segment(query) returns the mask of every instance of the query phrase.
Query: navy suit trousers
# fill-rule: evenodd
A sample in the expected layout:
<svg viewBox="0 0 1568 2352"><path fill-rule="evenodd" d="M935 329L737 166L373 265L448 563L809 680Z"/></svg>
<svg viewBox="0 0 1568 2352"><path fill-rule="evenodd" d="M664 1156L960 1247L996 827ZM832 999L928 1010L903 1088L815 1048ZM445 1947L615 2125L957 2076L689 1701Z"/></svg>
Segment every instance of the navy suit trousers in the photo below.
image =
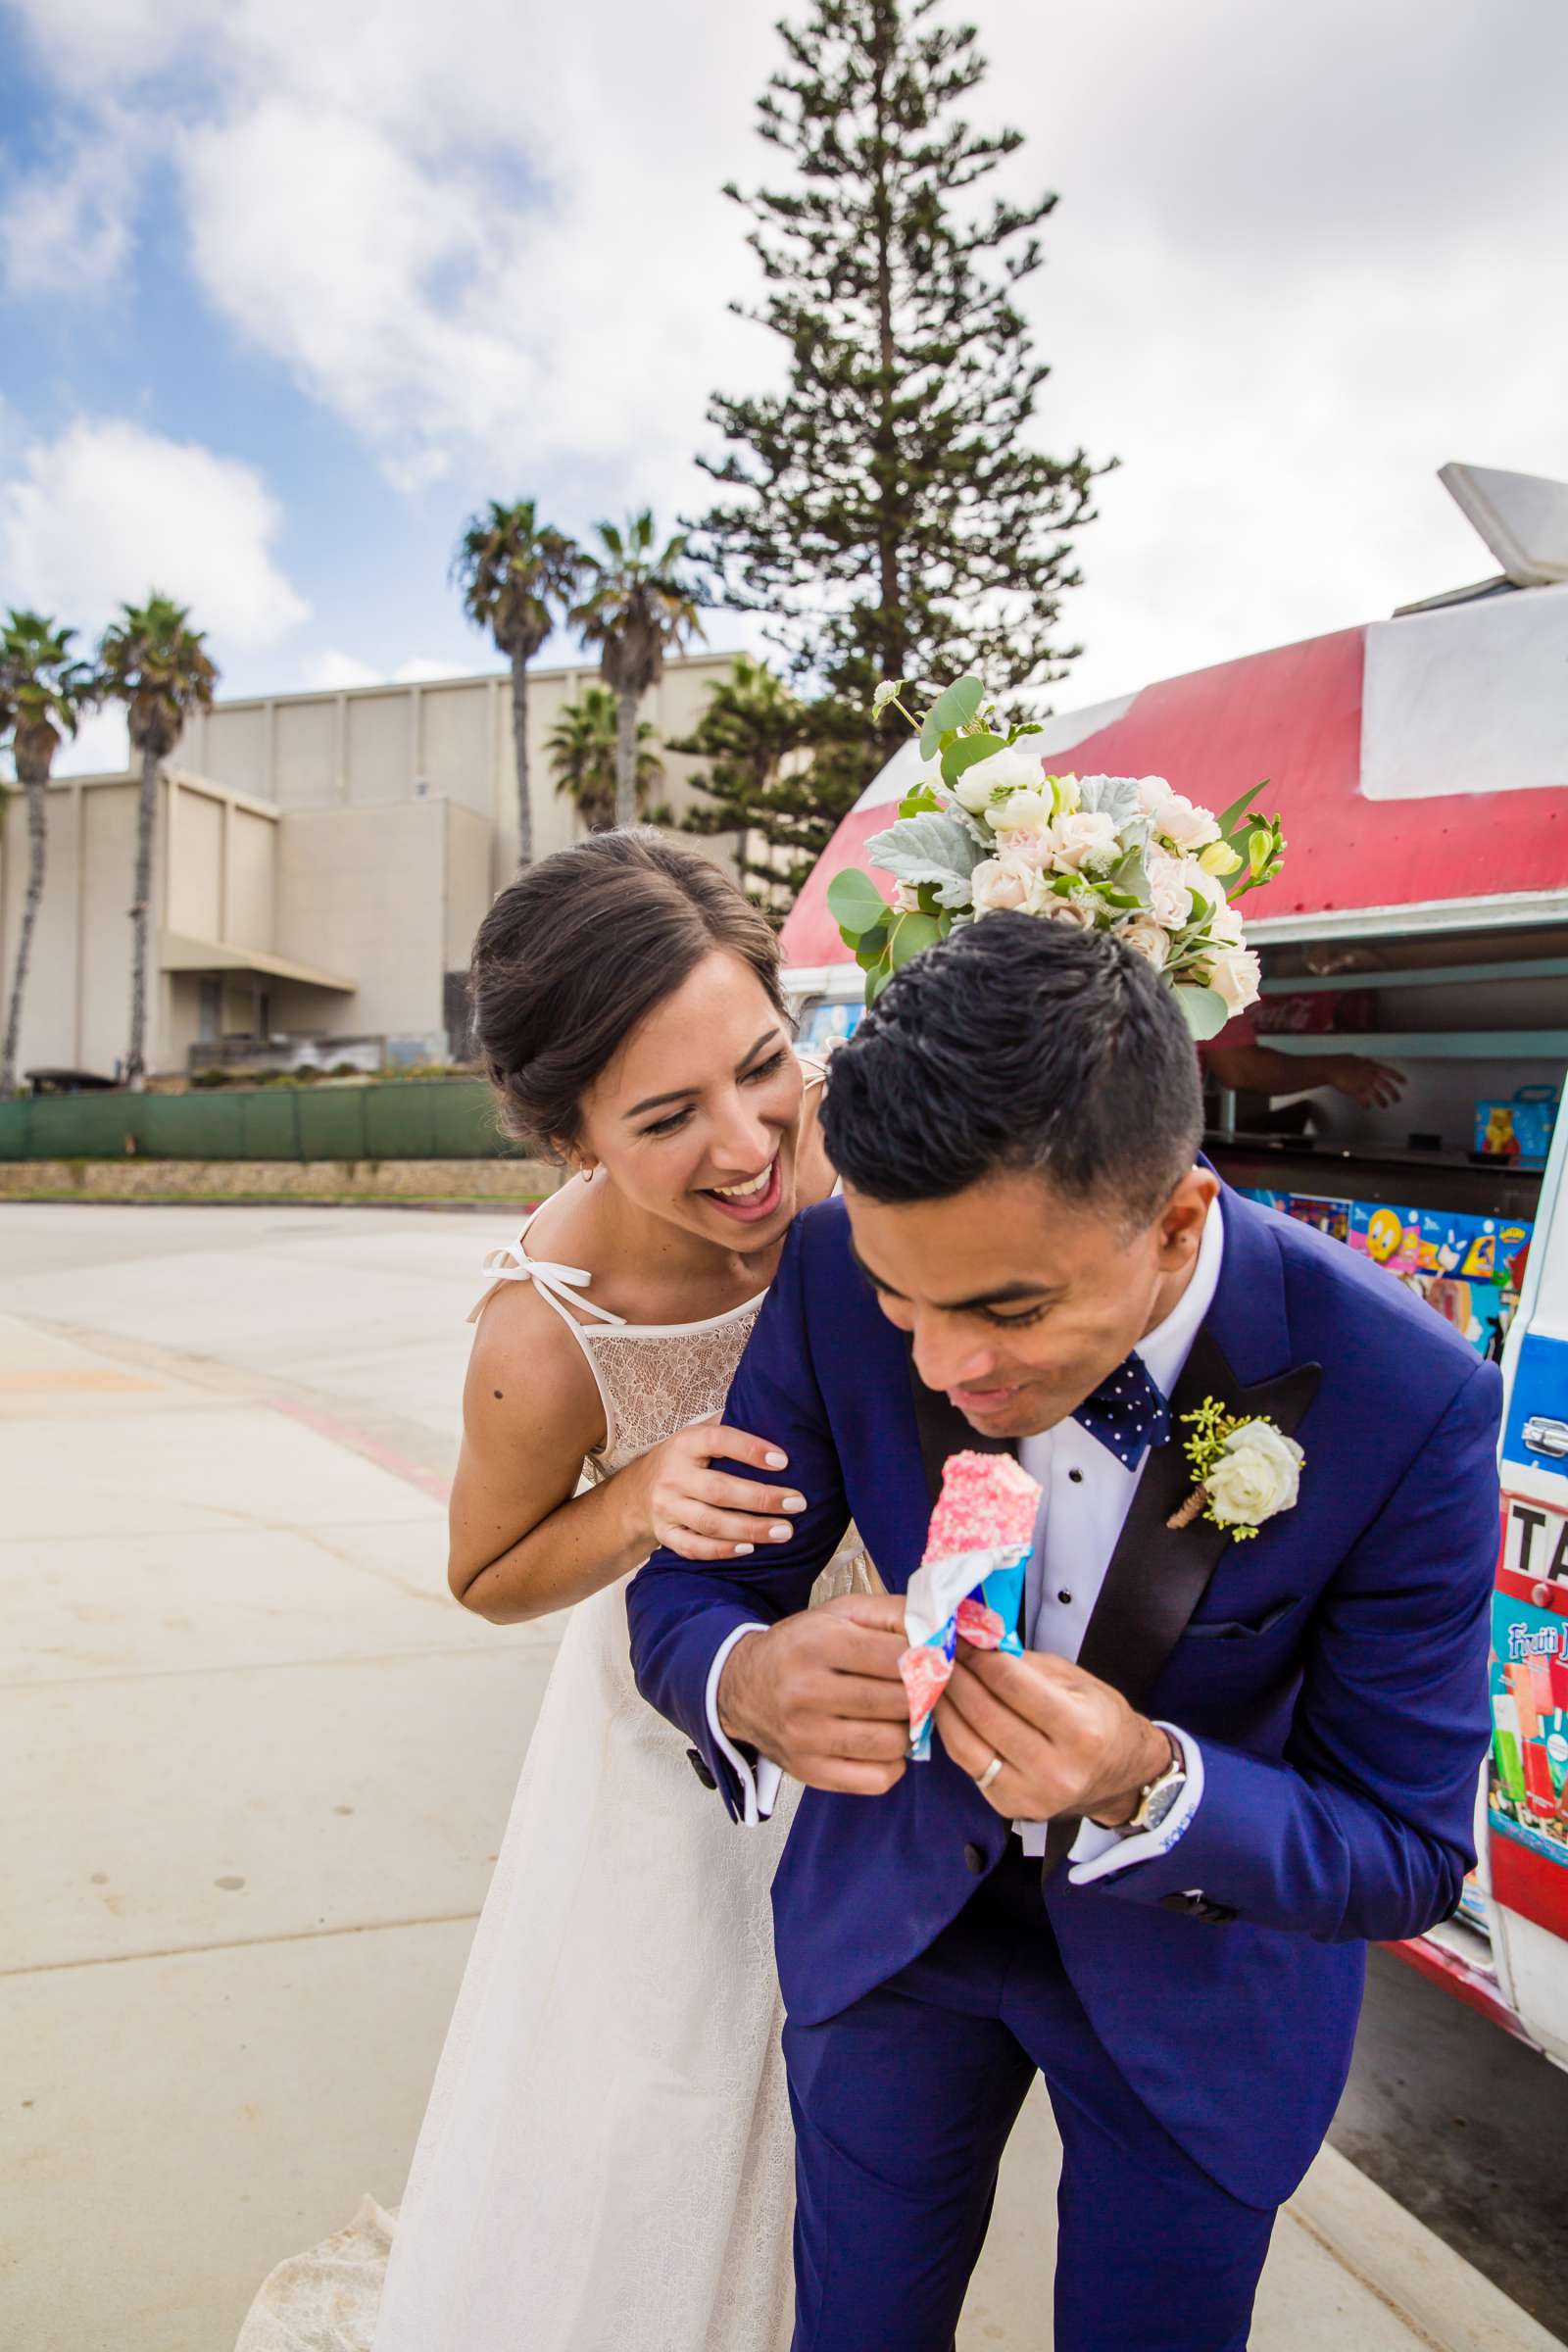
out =
<svg viewBox="0 0 1568 2352"><path fill-rule="evenodd" d="M798 2145L797 2352L951 2352L968 2279L985 2238L1002 2152L1037 2068L1044 2076L1063 2143L1054 2299L1054 2352L1245 2352L1256 2282L1268 2248L1275 2209L1246 2204L1223 2189L1165 2132L1111 2062L1069 1984L1041 1897L1039 1870L1012 1842L1003 1860L937 1942L896 1977L820 2025L787 2025L784 2039Z"/></svg>

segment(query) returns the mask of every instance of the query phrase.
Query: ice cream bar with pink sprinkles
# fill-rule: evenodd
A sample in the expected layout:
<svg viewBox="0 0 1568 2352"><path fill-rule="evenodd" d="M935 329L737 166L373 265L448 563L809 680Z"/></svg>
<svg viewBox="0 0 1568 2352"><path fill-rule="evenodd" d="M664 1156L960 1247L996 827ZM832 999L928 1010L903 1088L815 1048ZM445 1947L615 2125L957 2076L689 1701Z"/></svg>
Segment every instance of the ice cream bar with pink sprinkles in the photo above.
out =
<svg viewBox="0 0 1568 2352"><path fill-rule="evenodd" d="M1042 1492L1037 1482L1009 1455L967 1450L948 1458L921 1563L910 1580L906 1600L906 1627L910 1645L900 1662L908 1696L912 1760L924 1760L929 1753L932 1713L952 1673L958 1636L973 1645L1019 1654L1021 1645L1015 1630L1022 1606L1026 1571Z"/></svg>
<svg viewBox="0 0 1568 2352"><path fill-rule="evenodd" d="M956 1555L992 1549L1008 1554L1030 1549L1042 1493L1039 1483L1009 1454L967 1450L947 1458L941 1492L931 1519L922 1566Z"/></svg>

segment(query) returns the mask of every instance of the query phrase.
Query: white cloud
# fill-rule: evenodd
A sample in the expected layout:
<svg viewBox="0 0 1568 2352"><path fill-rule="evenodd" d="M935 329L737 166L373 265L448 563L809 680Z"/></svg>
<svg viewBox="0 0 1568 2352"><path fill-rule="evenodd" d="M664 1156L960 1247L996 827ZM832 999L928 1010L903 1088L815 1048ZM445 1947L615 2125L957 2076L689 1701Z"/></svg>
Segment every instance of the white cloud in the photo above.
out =
<svg viewBox="0 0 1568 2352"><path fill-rule="evenodd" d="M776 49L766 11L670 0L657 12L606 0L551 12L499 0L344 0L328 11L305 0L233 0L225 9L161 0L77 0L70 57L61 56L51 0L9 0L33 36L39 71L64 85L113 145L106 109L133 91L159 108L196 274L208 299L249 344L284 366L308 394L348 423L405 488L475 468L532 484L550 470L575 475L592 501L657 498L677 471L684 481L720 352L744 368L761 360L761 341L724 313L747 264L719 182L751 162L750 108Z"/></svg>
<svg viewBox="0 0 1568 2352"><path fill-rule="evenodd" d="M256 470L198 444L173 442L123 419L79 419L56 437L0 455L0 568L15 599L38 605L85 632L96 633L122 601L139 601L152 587L192 608L194 623L211 634L219 660L226 643L240 652L272 645L308 616L309 608L277 565L272 551L281 511Z"/></svg>
<svg viewBox="0 0 1568 2352"><path fill-rule="evenodd" d="M393 682L401 684L419 684L472 674L474 668L484 664L460 665L451 661L422 657L414 657L400 663L393 672Z"/></svg>
<svg viewBox="0 0 1568 2352"><path fill-rule="evenodd" d="M54 762L54 772L63 775L124 773L130 760L124 709L114 704L89 714L83 721L76 736L64 744Z"/></svg>
<svg viewBox="0 0 1568 2352"><path fill-rule="evenodd" d="M0 195L0 279L14 296L52 294L74 300L101 294L122 277L131 242L129 219L138 138L109 108L89 135L81 136L62 158L20 177Z"/></svg>
<svg viewBox="0 0 1568 2352"><path fill-rule="evenodd" d="M382 673L372 665L340 651L329 649L307 658L301 668L302 685L306 690L339 692L382 683Z"/></svg>
<svg viewBox="0 0 1568 2352"><path fill-rule="evenodd" d="M308 690L339 692L390 683L400 685L418 684L471 674L471 666L463 666L450 660L414 656L388 670L337 650L329 649L307 658L301 668L302 685Z"/></svg>
<svg viewBox="0 0 1568 2352"><path fill-rule="evenodd" d="M1129 0L1070 14L976 0L991 74L971 111L1027 133L1004 178L1021 193L1057 186L1063 203L1042 232L1049 267L1020 292L1054 372L1040 400L1043 446L1124 457L1077 552L1088 585L1068 598L1061 632L1091 648L1057 697L1065 705L1373 613L1492 567L1430 475L1447 457L1568 473L1560 386L1568 373L1568 194L1559 157L1568 13L1522 0L1329 0L1290 13L1236 0ZM133 119L156 119L198 281L212 306L411 486L449 476L456 494L539 489L571 525L602 507L651 497L663 513L703 495L690 467L710 388L760 387L778 362L769 338L725 314L750 281L741 216L715 192L724 177L774 180L782 167L753 136L753 100L781 58L768 5L590 0L551 10L511 0L75 0L71 42L57 39L58 0L10 0L33 34L38 68L120 149ZM94 219L87 196L61 189L54 219Z"/></svg>

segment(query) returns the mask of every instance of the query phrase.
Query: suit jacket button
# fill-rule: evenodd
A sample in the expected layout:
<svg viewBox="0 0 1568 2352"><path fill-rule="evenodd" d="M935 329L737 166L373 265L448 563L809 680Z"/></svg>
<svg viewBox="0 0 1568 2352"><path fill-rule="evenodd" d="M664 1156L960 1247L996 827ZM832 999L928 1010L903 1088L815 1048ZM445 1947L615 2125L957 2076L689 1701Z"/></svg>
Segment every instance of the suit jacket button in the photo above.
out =
<svg viewBox="0 0 1568 2352"><path fill-rule="evenodd" d="M974 1875L979 1876L984 1874L988 1865L988 1859L983 1848L972 1842L966 1842L963 1849L963 1854L966 1867Z"/></svg>
<svg viewBox="0 0 1568 2352"><path fill-rule="evenodd" d="M701 1753L696 1748L688 1748L687 1756L698 1779L705 1788L710 1790L716 1789L717 1784L714 1776Z"/></svg>

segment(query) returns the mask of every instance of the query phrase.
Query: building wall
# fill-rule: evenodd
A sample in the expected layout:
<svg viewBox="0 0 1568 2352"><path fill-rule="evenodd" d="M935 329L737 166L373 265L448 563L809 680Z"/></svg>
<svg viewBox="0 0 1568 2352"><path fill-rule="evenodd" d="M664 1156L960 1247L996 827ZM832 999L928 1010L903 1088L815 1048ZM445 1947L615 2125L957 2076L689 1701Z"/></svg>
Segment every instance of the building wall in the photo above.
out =
<svg viewBox="0 0 1568 2352"><path fill-rule="evenodd" d="M332 1033L434 1038L442 1027L442 983L447 935L444 882L451 812L449 803L428 799L388 806L295 810L279 828L276 954L354 976L360 985L353 997L333 997L327 1026ZM273 1008L278 1026L289 1026L286 1013L307 991L277 990Z"/></svg>
<svg viewBox="0 0 1568 2352"><path fill-rule="evenodd" d="M168 872L168 922L170 929L201 939L223 939L223 858L224 804L209 795L172 788L165 792L165 850Z"/></svg>
<svg viewBox="0 0 1568 2352"><path fill-rule="evenodd" d="M172 760L160 807L152 935L166 928L185 937L275 955L358 979L354 996L276 979L267 983L273 1031L429 1040L436 1051L445 1026L443 975L465 969L484 906L516 868L517 834L510 678L493 676L220 705L197 718ZM49 792L50 859L24 1019L21 1066L78 1066L109 1075L127 1051L136 779L129 775L67 780ZM531 670L528 723L536 856L580 838L582 828L557 788L545 745L564 708L597 678L592 666ZM148 1058L154 1071L182 1067L199 1028L199 975L150 974ZM643 707L662 742L696 726L710 686L728 672L729 655L674 661ZM15 793L0 823L0 974L9 982L25 881L25 808ZM250 976L230 973L222 982L222 1028L247 1030L254 1006ZM692 805L691 761L667 752L661 794L679 813ZM705 840L702 850L726 866L729 844Z"/></svg>
<svg viewBox="0 0 1568 2352"><path fill-rule="evenodd" d="M459 803L492 824L491 882L497 888L516 866L517 830L510 677L492 676L220 705L195 720L175 759L193 771L290 810L381 805L426 794ZM547 743L564 707L598 679L594 666L531 668L528 686L530 787L536 857L565 845L582 832L551 770ZM661 746L689 734L701 715L708 687L728 673L728 653L684 657L666 664L662 682L644 701L642 715L654 725ZM691 760L661 750L666 773L661 794L679 815L694 804ZM710 852L723 863L727 845L718 841Z"/></svg>
<svg viewBox="0 0 1568 2352"><path fill-rule="evenodd" d="M228 808L224 898L224 927L220 936L233 945L271 949L275 933L277 847L282 826L231 803Z"/></svg>
<svg viewBox="0 0 1568 2352"><path fill-rule="evenodd" d="M128 1051L132 934L128 913L132 893L138 787L129 778L120 787L95 786L82 792L81 907L82 925L78 947L79 995L74 1005L74 1051L64 1056L71 1064L108 1075ZM161 1010L157 974L149 974L149 1017L156 1024ZM162 910L162 892L155 862L153 929L155 937Z"/></svg>

